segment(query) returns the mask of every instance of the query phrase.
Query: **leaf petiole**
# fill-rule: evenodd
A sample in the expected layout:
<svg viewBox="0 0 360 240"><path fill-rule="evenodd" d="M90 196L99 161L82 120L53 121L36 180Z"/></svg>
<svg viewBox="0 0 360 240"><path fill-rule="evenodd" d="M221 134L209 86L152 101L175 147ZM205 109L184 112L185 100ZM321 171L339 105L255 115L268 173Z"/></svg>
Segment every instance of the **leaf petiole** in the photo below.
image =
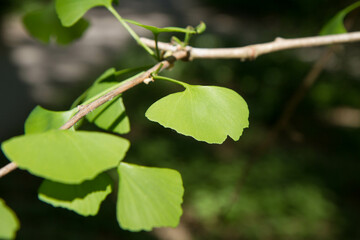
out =
<svg viewBox="0 0 360 240"><path fill-rule="evenodd" d="M157 58L154 52L140 40L140 38L134 31L126 22L118 13L113 7L114 6L108 6L107 8L114 16L123 26L129 33L139 45L145 49L149 54L155 58Z"/></svg>
<svg viewBox="0 0 360 240"><path fill-rule="evenodd" d="M160 76L153 76L154 80L163 80L175 83L180 85L184 87L185 88L189 87L191 85L184 82L176 80L171 78Z"/></svg>
<svg viewBox="0 0 360 240"><path fill-rule="evenodd" d="M172 36L171 41L171 43L180 45L181 47L185 47L185 44L179 39L175 36Z"/></svg>
<svg viewBox="0 0 360 240"><path fill-rule="evenodd" d="M153 33L154 37L155 45L155 49L157 60L160 61L162 60L159 52L158 43L158 33Z"/></svg>
<svg viewBox="0 0 360 240"><path fill-rule="evenodd" d="M153 77L153 78L158 75L158 74L162 68L163 67L163 63L161 63L157 69L153 72L151 73L151 77Z"/></svg>
<svg viewBox="0 0 360 240"><path fill-rule="evenodd" d="M187 32L185 36L184 43L185 46L189 44L190 39L192 35L192 33L188 32ZM190 26L189 26L185 29L192 30L194 29Z"/></svg>

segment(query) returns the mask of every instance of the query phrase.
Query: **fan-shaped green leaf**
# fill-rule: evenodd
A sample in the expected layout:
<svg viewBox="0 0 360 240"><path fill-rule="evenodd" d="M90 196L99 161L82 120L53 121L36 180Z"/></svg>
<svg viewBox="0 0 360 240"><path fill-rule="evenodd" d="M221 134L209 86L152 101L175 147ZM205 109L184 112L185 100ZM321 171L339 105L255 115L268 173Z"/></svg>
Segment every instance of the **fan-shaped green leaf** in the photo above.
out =
<svg viewBox="0 0 360 240"><path fill-rule="evenodd" d="M97 214L101 204L108 194L110 194L112 190L112 180L106 173L102 173L92 180L84 181L83 183L76 185L64 184L48 180L44 180L40 186L38 195L39 199L43 201L56 207L62 207L73 211L79 214L84 216L95 215Z"/></svg>
<svg viewBox="0 0 360 240"><path fill-rule="evenodd" d="M97 6L111 7L112 0L56 0L56 10L59 17L61 21L62 25L67 26L67 27L72 25L78 21L88 10Z"/></svg>
<svg viewBox="0 0 360 240"><path fill-rule="evenodd" d="M212 143L222 143L229 136L236 141L241 137L244 128L248 127L249 123L248 121L249 111L246 103L242 97L231 89L213 86L195 86L185 84L185 91L169 95L155 102L146 112L146 116L149 120L157 122L165 127L171 128L184 135L191 136L197 140Z"/></svg>
<svg viewBox="0 0 360 240"><path fill-rule="evenodd" d="M178 225L182 211L181 206L184 189L183 189L181 176L177 171L169 169L153 168L145 167L131 164L121 163L118 169L119 177L119 187L117 205L117 218L120 225L123 229L134 231L144 230L149 231L155 227L174 227Z"/></svg>
<svg viewBox="0 0 360 240"><path fill-rule="evenodd" d="M15 237L17 229L18 230L20 226L19 222L14 212L6 205L4 201L0 197L0 239L14 239Z"/></svg>
<svg viewBox="0 0 360 240"><path fill-rule="evenodd" d="M71 110L67 111L52 111L45 109L40 106L36 106L29 116L26 120L25 125L25 134L39 133L44 132L55 129L58 129L64 124L76 113L77 109L75 108Z"/></svg>
<svg viewBox="0 0 360 240"><path fill-rule="evenodd" d="M130 125L129 120L125 112L125 107L122 100L122 96L118 96L112 100L102 105L87 115L86 118L91 122L103 129L121 134L128 133L130 130ZM84 101L89 99L101 92L113 86L119 84L112 82L105 82L103 83L99 83L90 88Z"/></svg>
<svg viewBox="0 0 360 240"><path fill-rule="evenodd" d="M49 43L52 38L54 38L58 44L67 44L81 37L87 28L88 28L89 24L85 19L81 19L74 25L70 27L66 27L62 26L60 21L56 14L54 4L50 4L49 6L30 12L24 16L23 21L24 25L29 33L34 37L44 43Z"/></svg>
<svg viewBox="0 0 360 240"><path fill-rule="evenodd" d="M139 26L148 30L154 33L154 34L158 34L162 32L173 32L190 33L195 34L197 33L196 30L192 29L175 27L165 27L161 28L153 26L147 25L142 24L136 21L128 19L124 19L125 21L135 25Z"/></svg>
<svg viewBox="0 0 360 240"><path fill-rule="evenodd" d="M9 159L17 164L21 169L25 169L35 175L46 178L53 181L71 184L78 184L85 180L91 179L103 171L116 167L124 157L130 145L128 140L108 134L95 132L60 130L53 130L42 133L32 134L12 138L2 143L2 150Z"/></svg>
<svg viewBox="0 0 360 240"><path fill-rule="evenodd" d="M344 19L348 13L349 13L360 6L360 1L358 1L337 13L322 29L320 32L320 35L324 35L337 34L346 33L347 31L344 25Z"/></svg>

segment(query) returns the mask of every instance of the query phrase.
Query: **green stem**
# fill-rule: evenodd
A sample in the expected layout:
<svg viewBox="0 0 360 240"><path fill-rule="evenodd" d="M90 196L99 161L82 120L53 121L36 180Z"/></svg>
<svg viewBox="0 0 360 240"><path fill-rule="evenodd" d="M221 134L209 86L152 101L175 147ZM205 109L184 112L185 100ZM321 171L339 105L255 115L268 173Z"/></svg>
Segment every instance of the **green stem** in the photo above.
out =
<svg viewBox="0 0 360 240"><path fill-rule="evenodd" d="M190 32L186 32L185 36L184 43L185 46L189 44L190 39L192 35ZM192 28L188 26L187 29L191 29Z"/></svg>
<svg viewBox="0 0 360 240"><path fill-rule="evenodd" d="M184 82L176 80L171 78L160 76L154 76L152 77L156 80L163 80L175 83L180 85L184 87L185 88L186 88L191 85Z"/></svg>
<svg viewBox="0 0 360 240"><path fill-rule="evenodd" d="M154 34L155 48L157 60L160 61L161 61L160 56L158 45L158 35L159 34L155 33Z"/></svg>
<svg viewBox="0 0 360 240"><path fill-rule="evenodd" d="M174 36L172 36L171 41L174 42L175 42L181 46L184 47L186 46L186 44L176 37Z"/></svg>
<svg viewBox="0 0 360 240"><path fill-rule="evenodd" d="M134 31L118 13L113 7L114 6L110 6L106 8L114 15L114 16L124 27L130 34L138 44L144 48L151 56L156 57L153 51L140 40L140 38Z"/></svg>
<svg viewBox="0 0 360 240"><path fill-rule="evenodd" d="M160 63L159 67L152 73L151 72L151 77L157 76L161 69L162 69L163 65L163 63Z"/></svg>

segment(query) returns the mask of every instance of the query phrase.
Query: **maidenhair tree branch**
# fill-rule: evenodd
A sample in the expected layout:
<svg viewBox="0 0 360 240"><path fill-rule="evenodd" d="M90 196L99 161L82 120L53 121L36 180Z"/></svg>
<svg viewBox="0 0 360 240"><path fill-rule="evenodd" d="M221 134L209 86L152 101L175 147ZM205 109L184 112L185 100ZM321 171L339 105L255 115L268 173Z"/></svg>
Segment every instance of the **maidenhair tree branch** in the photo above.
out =
<svg viewBox="0 0 360 240"><path fill-rule="evenodd" d="M75 125L80 120L89 113L98 107L124 92L143 82L147 83L150 78L151 80L151 74L156 71L159 72L169 67L174 62L180 59L211 58L215 59L228 58L253 59L261 55L278 51L289 49L310 47L327 45L339 43L343 43L360 41L360 32L354 32L350 33L303 38L291 39L276 38L273 42L252 45L236 48L211 48L213 49L187 47L183 49L179 46L167 43L158 42L158 47L159 49L172 52L172 55L164 60L155 65L139 76L130 81L126 82L116 89L102 96L90 103L79 107L79 111L67 122L59 129L68 129ZM12 162L0 169L0 178L4 176L17 168L16 164ZM150 47L155 48L156 46L155 41L144 38L140 38L141 42Z"/></svg>
<svg viewBox="0 0 360 240"><path fill-rule="evenodd" d="M171 64L178 60L183 59L188 57L188 53L183 50L179 50L181 51L174 52L173 55L158 63L149 69L139 76L131 80L126 82L122 85L110 92L100 97L94 101L90 103L85 105L81 105L78 112L68 121L64 125L59 128L63 130L71 128L73 126L85 116L89 113L97 108L103 104L111 100L117 96L137 85L141 83L148 83L148 80L152 78L151 74L154 72L160 72L165 69L171 66ZM6 175L18 167L15 162L11 162L0 169L0 178Z"/></svg>
<svg viewBox="0 0 360 240"><path fill-rule="evenodd" d="M0 178L6 175L17 168L17 167L16 163L12 162L11 162L0 169Z"/></svg>
<svg viewBox="0 0 360 240"><path fill-rule="evenodd" d="M253 59L261 55L283 50L289 49L311 47L320 46L343 43L360 41L360 32L352 32L350 33L311 37L291 39L277 38L273 41L267 43L250 45L242 47L232 48L198 48L188 47L189 55L190 59L204 58L221 59L231 58L248 59ZM159 49L172 52L176 51L181 47L169 43L159 42L158 47ZM141 38L141 41L148 46L154 48L155 46L155 41L145 38Z"/></svg>

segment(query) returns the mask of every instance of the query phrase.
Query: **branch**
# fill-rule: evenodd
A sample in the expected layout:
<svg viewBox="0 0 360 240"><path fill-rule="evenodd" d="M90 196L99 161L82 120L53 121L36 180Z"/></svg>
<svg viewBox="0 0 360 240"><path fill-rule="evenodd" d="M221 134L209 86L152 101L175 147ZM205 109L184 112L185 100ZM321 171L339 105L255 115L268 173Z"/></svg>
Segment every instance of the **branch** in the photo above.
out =
<svg viewBox="0 0 360 240"><path fill-rule="evenodd" d="M360 41L360 32L354 32L350 33L330 35L291 39L277 38L274 41L266 43L250 45L242 47L232 48L198 48L188 47L189 54L190 59L203 58L221 59L238 58L243 60L248 59L254 59L261 55L288 49L311 47L328 45ZM180 50L180 46L162 42L158 42L158 48L162 50L174 52ZM151 48L155 48L155 41L145 38L141 38L142 42Z"/></svg>
<svg viewBox="0 0 360 240"><path fill-rule="evenodd" d="M169 57L153 66L153 67L149 69L139 76L130 81L124 83L124 84L110 92L100 97L94 101L88 104L79 107L79 111L68 121L64 125L59 128L63 130L71 128L73 126L80 120L89 113L97 108L103 104L111 100L117 96L143 82L148 83L147 81L151 78L151 74L156 71L160 72L165 69L169 67L173 63L178 60L183 59L188 57L188 52L182 50L178 50L180 51L175 52ZM0 169L0 178L6 175L14 170L18 167L15 162L11 162Z"/></svg>
<svg viewBox="0 0 360 240"><path fill-rule="evenodd" d="M17 167L16 163L12 162L11 162L0 169L0 178L6 175L17 168Z"/></svg>
<svg viewBox="0 0 360 240"><path fill-rule="evenodd" d="M96 100L86 105L82 105L79 110L70 120L60 127L61 130L69 129L90 112L110 100L137 85L148 80L153 72L159 70L159 72L169 67L171 64L180 59L211 58L215 59L228 58L253 59L263 54L289 49L310 47L327 45L339 43L343 43L360 41L360 32L353 32L350 33L312 37L292 39L277 38L272 42L252 45L236 48L218 48L212 49L187 47L183 50L180 46L162 42L158 42L158 48L167 51L171 51L173 54L169 57L155 65L139 76L130 81L125 83L118 88L102 96ZM4 176L17 168L16 164L12 162L0 169L0 178ZM154 48L156 47L155 41L145 38L139 38L147 46Z"/></svg>

